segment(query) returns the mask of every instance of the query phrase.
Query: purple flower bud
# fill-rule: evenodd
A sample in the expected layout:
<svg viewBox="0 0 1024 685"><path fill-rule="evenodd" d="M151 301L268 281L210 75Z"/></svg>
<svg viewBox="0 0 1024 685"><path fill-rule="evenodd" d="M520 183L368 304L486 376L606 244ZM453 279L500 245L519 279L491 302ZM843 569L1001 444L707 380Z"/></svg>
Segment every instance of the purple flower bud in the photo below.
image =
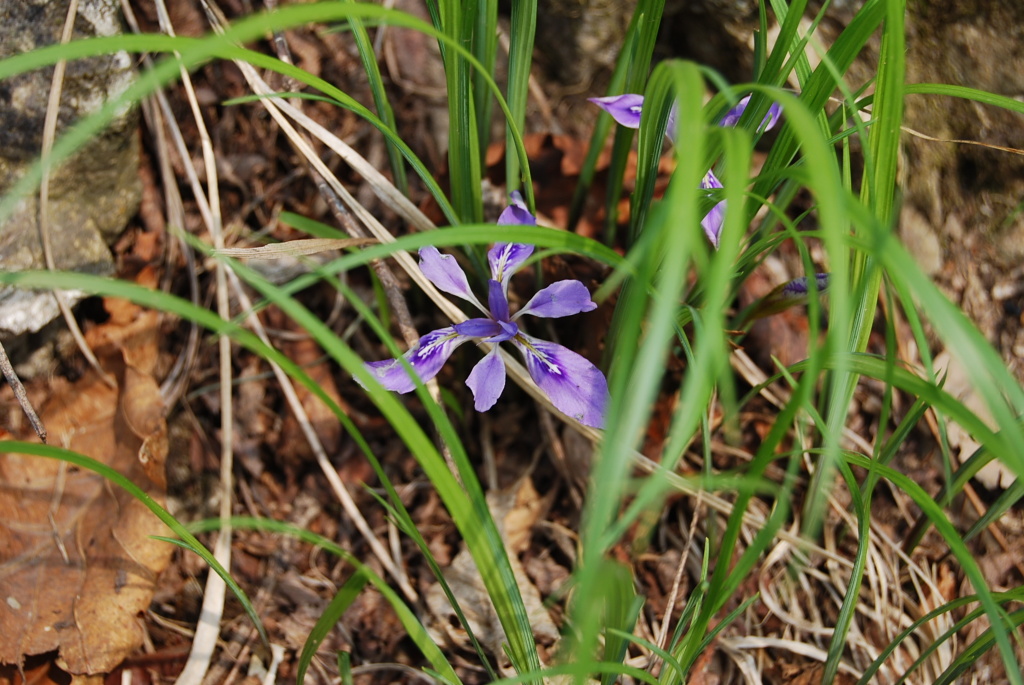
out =
<svg viewBox="0 0 1024 685"><path fill-rule="evenodd" d="M809 285L807 277L801 277L784 284L779 291L779 297L782 299L793 299L803 297L809 295ZM831 276L827 273L819 273L815 275L816 287L819 294L827 291Z"/></svg>
<svg viewBox="0 0 1024 685"><path fill-rule="evenodd" d="M725 216L726 203L724 200L717 203L702 220L701 224L709 240L716 250L719 248L720 238ZM719 189L723 188L722 184L712 171L709 170L703 178L700 185L703 190Z"/></svg>
<svg viewBox="0 0 1024 685"><path fill-rule="evenodd" d="M742 115L749 103L751 96L749 95L741 99L736 106L727 111L718 124L724 127L733 127L738 123ZM759 127L759 132L763 132L771 129L776 125L781 114L781 105L773 102Z"/></svg>

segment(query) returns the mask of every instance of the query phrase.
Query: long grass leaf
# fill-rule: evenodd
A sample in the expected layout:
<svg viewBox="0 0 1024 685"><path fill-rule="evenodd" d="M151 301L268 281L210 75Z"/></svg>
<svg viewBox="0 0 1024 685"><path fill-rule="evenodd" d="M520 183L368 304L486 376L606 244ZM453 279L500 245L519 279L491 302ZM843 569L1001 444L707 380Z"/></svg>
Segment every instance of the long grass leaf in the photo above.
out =
<svg viewBox="0 0 1024 685"><path fill-rule="evenodd" d="M335 626L363 589L369 580L365 573L357 571L338 591L318 618L306 639L299 655L296 682L304 683L305 675L308 668L323 641Z"/></svg>
<svg viewBox="0 0 1024 685"><path fill-rule="evenodd" d="M529 89L537 20L537 0L518 0L511 4L508 79L506 95L512 116L511 121L520 132L525 132L525 116ZM506 153L506 186L509 191L518 189L521 182L519 157ZM511 129L507 133L506 150L511 150L514 144Z"/></svg>

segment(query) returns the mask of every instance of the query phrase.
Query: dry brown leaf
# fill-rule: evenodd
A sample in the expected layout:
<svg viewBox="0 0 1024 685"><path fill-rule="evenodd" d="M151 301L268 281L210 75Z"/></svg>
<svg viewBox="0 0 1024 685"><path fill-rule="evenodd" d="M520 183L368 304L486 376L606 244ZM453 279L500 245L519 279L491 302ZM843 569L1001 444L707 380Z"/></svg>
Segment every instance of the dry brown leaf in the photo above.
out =
<svg viewBox="0 0 1024 685"><path fill-rule="evenodd" d="M487 493L487 501L509 553L509 559L522 596L535 638L543 645L552 645L559 637L559 632L550 615L537 588L523 569L515 550L523 545L524 537L536 522L541 509L538 495L529 478L524 478L508 490ZM469 549L463 548L443 571L445 577L475 635L490 652L501 657L500 669L505 672L506 666L503 645L508 641ZM426 601L434 621L427 627L435 639L465 648L469 645L468 636L458 620L439 584L433 584L426 594Z"/></svg>
<svg viewBox="0 0 1024 685"><path fill-rule="evenodd" d="M19 663L27 656L59 650L57 665L73 674L108 673L141 644L142 636L136 616L148 606L158 574L167 566L173 547L150 536L167 534L167 528L137 500L97 475L54 460L11 454L0 455L0 596L0 663ZM41 411L53 444L61 445L111 466L159 501L163 498L167 438L164 410L153 372L157 354L158 315L112 299L107 304L111 321L91 331L88 339L106 371L117 379L117 389L108 387L91 371L74 383L58 378L50 380L51 395Z"/></svg>
<svg viewBox="0 0 1024 685"><path fill-rule="evenodd" d="M944 350L935 356L934 363L936 374L945 375L944 390L960 401L991 428L996 429L996 423L982 396L974 388L974 380L972 374L958 358ZM975 479L988 489L996 490L1009 488L1016 479L1016 475L997 459L988 463L975 475ZM957 423L950 421L947 427L948 439L951 447L959 450L959 460L962 465L982 446L973 437Z"/></svg>
<svg viewBox="0 0 1024 685"><path fill-rule="evenodd" d="M323 351L317 343L308 337L282 344L282 351L297 364L303 367L307 373L327 395L341 405L341 398L329 364L325 363ZM328 454L336 454L341 443L342 433L341 425L332 411L322 400L300 384L296 384L295 390L311 424ZM288 412L285 417L281 438L277 447L278 453L283 456L299 456L304 458L312 452L293 413Z"/></svg>

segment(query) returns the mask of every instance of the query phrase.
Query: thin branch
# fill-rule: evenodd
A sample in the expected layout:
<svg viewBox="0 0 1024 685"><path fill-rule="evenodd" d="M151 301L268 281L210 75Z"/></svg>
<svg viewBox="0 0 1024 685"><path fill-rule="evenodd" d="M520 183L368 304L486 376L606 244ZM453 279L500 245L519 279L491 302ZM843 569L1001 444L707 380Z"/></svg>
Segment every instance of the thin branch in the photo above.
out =
<svg viewBox="0 0 1024 685"><path fill-rule="evenodd" d="M1 342L0 345L0 369L11 387L18 402L26 416L42 443L47 443L47 433L45 428L29 399L25 388L17 374Z"/></svg>

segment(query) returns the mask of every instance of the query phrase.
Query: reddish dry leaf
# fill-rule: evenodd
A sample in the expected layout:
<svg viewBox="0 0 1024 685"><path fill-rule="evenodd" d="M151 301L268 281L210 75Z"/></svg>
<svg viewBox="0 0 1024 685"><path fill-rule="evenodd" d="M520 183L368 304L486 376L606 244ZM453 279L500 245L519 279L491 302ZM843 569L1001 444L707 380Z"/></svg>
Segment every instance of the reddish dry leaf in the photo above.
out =
<svg viewBox="0 0 1024 685"><path fill-rule="evenodd" d="M324 362L324 353L316 342L308 338L304 338L282 345L282 351L297 364L303 367L307 373L327 395L341 405L341 398L329 364ZM311 424L328 454L335 454L339 447L342 435L341 426L337 418L331 410L322 400L300 384L295 384L295 390ZM288 412L285 419L281 442L278 449L281 453L305 456L312 453L293 413Z"/></svg>
<svg viewBox="0 0 1024 685"><path fill-rule="evenodd" d="M108 673L142 643L142 633L136 616L148 606L158 574L167 566L173 547L150 536L167 534L167 528L137 500L93 473L53 460L10 454L0 456L0 599L0 663L20 663L27 656L59 650L58 665L72 674ZM163 499L167 437L163 406L153 372L157 353L158 315L122 302L107 301L110 322L91 331L88 339L105 369L117 379L117 389L108 387L91 370L74 383L59 378L50 380L51 395L41 412L52 442L110 465L158 500Z"/></svg>

